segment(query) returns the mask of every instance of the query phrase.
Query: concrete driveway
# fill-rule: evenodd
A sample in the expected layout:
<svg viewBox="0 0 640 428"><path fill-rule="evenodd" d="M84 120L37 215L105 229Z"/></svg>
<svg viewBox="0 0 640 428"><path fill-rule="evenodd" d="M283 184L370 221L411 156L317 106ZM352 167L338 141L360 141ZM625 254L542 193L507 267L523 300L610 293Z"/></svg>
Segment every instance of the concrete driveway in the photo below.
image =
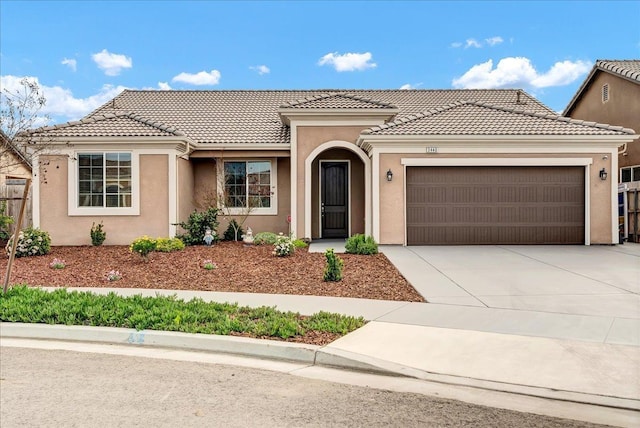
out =
<svg viewBox="0 0 640 428"><path fill-rule="evenodd" d="M411 247L383 246L382 250L419 292L431 303L533 311L633 319L640 319L640 244L626 244L618 246L421 246Z"/></svg>

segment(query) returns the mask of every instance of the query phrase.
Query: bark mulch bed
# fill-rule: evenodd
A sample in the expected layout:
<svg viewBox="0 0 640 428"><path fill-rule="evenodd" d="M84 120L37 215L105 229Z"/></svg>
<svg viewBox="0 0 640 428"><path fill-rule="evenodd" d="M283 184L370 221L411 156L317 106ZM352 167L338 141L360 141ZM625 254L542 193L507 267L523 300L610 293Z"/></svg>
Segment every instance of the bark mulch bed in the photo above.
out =
<svg viewBox="0 0 640 428"><path fill-rule="evenodd" d="M200 246L188 247L181 251L169 253L153 252L146 263L139 255L131 253L127 246L111 246L53 247L50 253L45 256L20 258L15 260L12 270L11 283L38 286L73 287L107 287L238 292L327 296L419 302L425 301L404 278L383 254L368 256L344 254L339 255L344 261L344 279L339 282L323 282L325 259L322 253L310 253L305 249L297 249L293 255L288 257L276 257L272 255L273 246L248 246L235 242L223 242L210 247ZM107 281L106 276L110 270L118 270L123 278L117 281ZM48 266L55 258L64 260L66 267L62 269L53 269ZM207 270L202 267L204 260L210 260L217 264L217 269ZM8 259L6 255L0 262L0 266L4 272Z"/></svg>

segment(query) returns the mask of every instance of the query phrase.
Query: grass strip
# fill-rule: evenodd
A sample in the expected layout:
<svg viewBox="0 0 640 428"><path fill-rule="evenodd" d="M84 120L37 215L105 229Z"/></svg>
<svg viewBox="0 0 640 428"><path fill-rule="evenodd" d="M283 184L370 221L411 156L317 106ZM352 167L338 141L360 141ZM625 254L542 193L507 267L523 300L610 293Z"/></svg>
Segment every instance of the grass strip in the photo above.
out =
<svg viewBox="0 0 640 428"><path fill-rule="evenodd" d="M292 312L281 312L272 307L249 308L229 303L206 302L198 298L187 301L170 296L143 297L139 295L126 297L111 292L105 296L88 292L70 291L64 288L49 292L42 289L16 285L0 297L0 322L15 322L115 327L195 333L227 335L234 333L245 334L257 337L271 337L285 339L297 336L303 336L310 331L333 333L344 335L364 325L365 319L324 312L320 312L308 317Z"/></svg>

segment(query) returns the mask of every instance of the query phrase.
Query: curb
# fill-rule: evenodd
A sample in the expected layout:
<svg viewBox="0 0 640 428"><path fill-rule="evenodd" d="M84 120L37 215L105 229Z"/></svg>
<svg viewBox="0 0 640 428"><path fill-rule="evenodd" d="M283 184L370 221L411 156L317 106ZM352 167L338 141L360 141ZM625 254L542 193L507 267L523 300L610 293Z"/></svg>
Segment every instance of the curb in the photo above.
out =
<svg viewBox="0 0 640 428"><path fill-rule="evenodd" d="M382 375L413 378L433 382L563 401L636 411L640 411L640 401L618 397L604 396L507 383L428 372L364 355L333 348L329 345L321 346L271 340L229 336L132 329L125 328L77 326L0 322L0 339L7 338L52 340L156 347L230 354L249 357L302 363L312 366L321 366L372 373Z"/></svg>

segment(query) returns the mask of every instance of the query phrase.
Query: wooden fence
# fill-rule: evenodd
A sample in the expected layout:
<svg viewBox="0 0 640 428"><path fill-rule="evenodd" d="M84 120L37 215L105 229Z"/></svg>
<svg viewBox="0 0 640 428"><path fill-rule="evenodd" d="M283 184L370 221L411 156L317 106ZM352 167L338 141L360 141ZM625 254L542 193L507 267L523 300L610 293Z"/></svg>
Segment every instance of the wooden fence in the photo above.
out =
<svg viewBox="0 0 640 428"><path fill-rule="evenodd" d="M6 209L5 214L10 216L14 219L14 223L9 226L11 234L15 232L15 224L20 211L24 189L24 184L19 179L14 181L8 181L8 184L0 185L0 203L6 202ZM22 229L32 226L32 186L29 191L25 213L22 223Z"/></svg>

